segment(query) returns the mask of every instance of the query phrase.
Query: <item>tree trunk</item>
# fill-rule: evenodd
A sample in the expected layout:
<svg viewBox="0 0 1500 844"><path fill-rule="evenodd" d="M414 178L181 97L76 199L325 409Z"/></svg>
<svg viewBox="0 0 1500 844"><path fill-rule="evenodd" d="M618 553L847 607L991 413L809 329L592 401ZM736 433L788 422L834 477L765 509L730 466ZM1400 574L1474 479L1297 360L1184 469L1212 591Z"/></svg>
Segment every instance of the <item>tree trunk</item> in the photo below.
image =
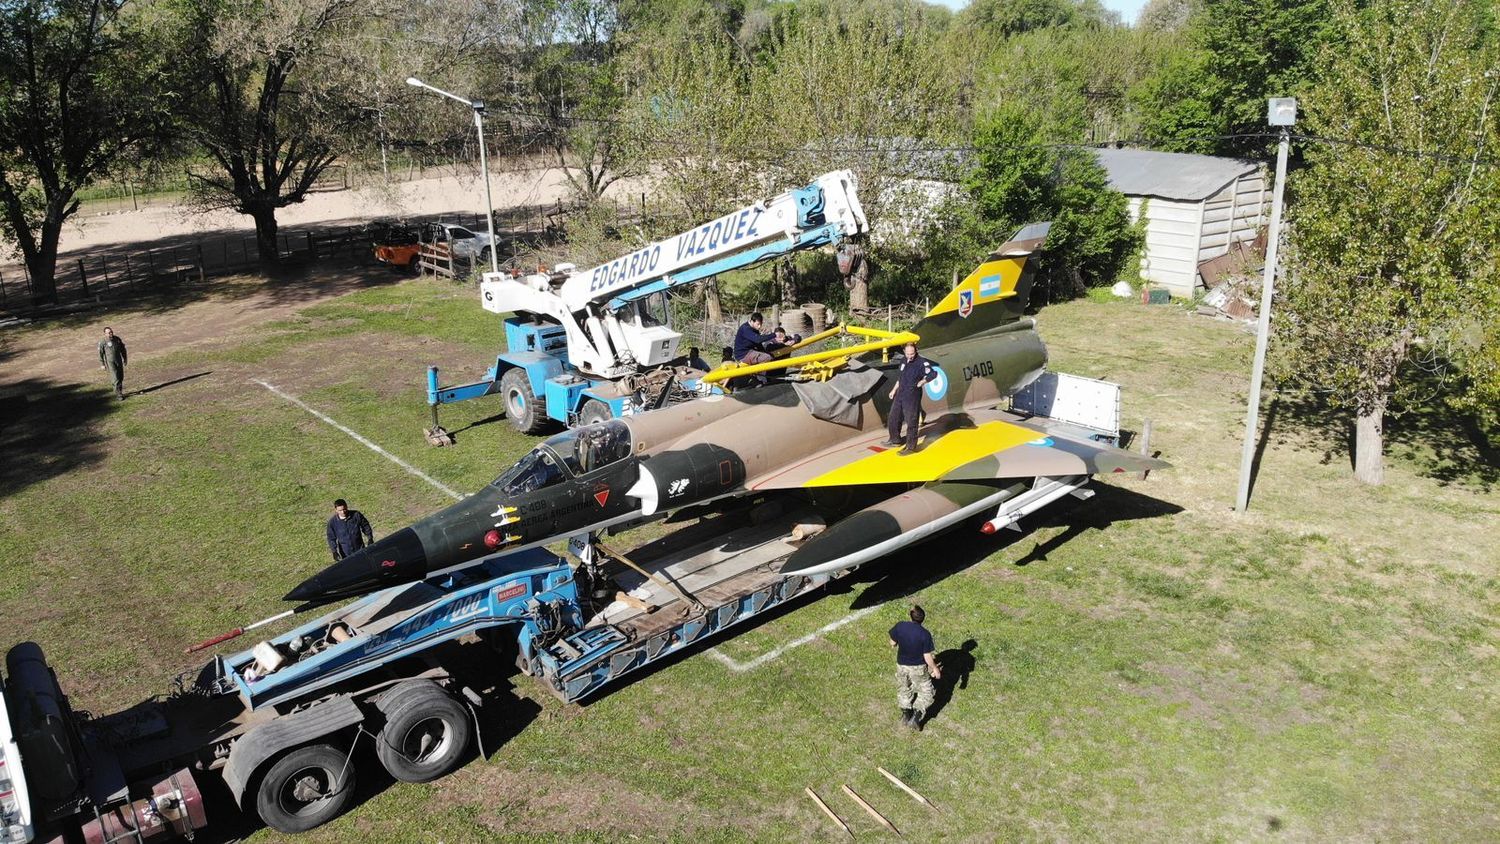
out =
<svg viewBox="0 0 1500 844"><path fill-rule="evenodd" d="M862 256L848 279L849 293L849 306L851 310L867 310L869 306L869 281L872 273L867 255Z"/></svg>
<svg viewBox="0 0 1500 844"><path fill-rule="evenodd" d="M1383 443L1384 415L1389 399L1383 395L1373 406L1359 410L1356 422L1355 455L1355 478L1361 482L1373 485L1383 484Z"/></svg>
<svg viewBox="0 0 1500 844"><path fill-rule="evenodd" d="M56 265L62 219L54 220L50 213L43 219L36 253L24 257L31 286L33 305L54 304L58 302L56 287Z"/></svg>
<svg viewBox="0 0 1500 844"><path fill-rule="evenodd" d="M268 266L274 266L279 263L280 255L278 239L278 226L274 208L258 208L249 212L255 222L258 256L262 264Z"/></svg>
<svg viewBox="0 0 1500 844"><path fill-rule="evenodd" d="M718 324L723 322L722 304L715 280L710 280L703 283L703 288L707 312L707 319L712 324Z"/></svg>

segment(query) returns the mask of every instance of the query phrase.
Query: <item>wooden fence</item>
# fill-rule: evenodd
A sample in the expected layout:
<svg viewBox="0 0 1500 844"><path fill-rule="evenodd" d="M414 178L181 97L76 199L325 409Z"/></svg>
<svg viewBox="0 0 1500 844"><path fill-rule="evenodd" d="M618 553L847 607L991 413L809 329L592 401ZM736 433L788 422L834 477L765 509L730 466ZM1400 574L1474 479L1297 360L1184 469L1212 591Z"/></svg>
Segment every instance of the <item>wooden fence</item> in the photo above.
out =
<svg viewBox="0 0 1500 844"><path fill-rule="evenodd" d="M55 277L58 305L150 292L185 282L203 282L212 277L256 270L261 266L254 234L210 236L176 245L136 250L100 249L86 255L69 255L58 259ZM280 232L277 237L280 261L289 265L340 259L353 263L373 262L373 238L377 229L371 224ZM495 213L496 238L514 253L516 244L560 236L562 218L570 210L560 204L509 209ZM33 310L31 282L22 265L8 271L0 270L0 311L23 313ZM408 219L402 223L413 226L440 221L460 224L480 233L487 229L482 214L448 214ZM450 259L447 268L450 274L454 268Z"/></svg>

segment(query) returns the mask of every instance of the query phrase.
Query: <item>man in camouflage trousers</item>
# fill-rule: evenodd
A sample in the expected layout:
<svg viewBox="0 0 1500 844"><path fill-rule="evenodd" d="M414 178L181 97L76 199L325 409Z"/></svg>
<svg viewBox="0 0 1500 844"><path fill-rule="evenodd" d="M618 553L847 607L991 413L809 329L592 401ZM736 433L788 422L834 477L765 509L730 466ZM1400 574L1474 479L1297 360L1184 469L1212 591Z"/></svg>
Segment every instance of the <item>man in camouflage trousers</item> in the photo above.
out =
<svg viewBox="0 0 1500 844"><path fill-rule="evenodd" d="M910 621L899 622L891 628L889 634L892 647L897 648L897 703L903 714L902 725L920 731L926 716L926 710L932 705L935 695L933 680L941 677L941 671L935 660L935 647L931 635L923 626L925 612L919 605L913 605L909 612Z"/></svg>

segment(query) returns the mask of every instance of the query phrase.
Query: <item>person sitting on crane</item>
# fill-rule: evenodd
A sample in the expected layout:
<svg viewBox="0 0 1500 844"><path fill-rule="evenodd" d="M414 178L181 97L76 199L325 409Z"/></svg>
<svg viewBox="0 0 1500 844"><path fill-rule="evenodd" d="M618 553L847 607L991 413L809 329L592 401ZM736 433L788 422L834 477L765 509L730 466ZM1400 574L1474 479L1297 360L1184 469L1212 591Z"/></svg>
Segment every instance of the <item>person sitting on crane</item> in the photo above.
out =
<svg viewBox="0 0 1500 844"><path fill-rule="evenodd" d="M763 344L774 339L774 333L762 333L763 317L761 313L753 312L747 322L740 325L734 339L733 352L734 359L741 364L750 365L768 362L773 359L764 349Z"/></svg>
<svg viewBox="0 0 1500 844"><path fill-rule="evenodd" d="M801 342L802 338L800 334L789 336L783 327L778 326L773 333L773 339L763 345L763 350L774 358L779 351Z"/></svg>

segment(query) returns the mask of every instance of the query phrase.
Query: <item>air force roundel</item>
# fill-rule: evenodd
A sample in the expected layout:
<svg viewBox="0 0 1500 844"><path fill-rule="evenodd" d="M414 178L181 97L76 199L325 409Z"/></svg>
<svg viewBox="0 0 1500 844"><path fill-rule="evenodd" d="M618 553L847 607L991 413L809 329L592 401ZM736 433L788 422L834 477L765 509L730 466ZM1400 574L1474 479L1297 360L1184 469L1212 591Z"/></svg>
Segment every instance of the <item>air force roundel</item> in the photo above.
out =
<svg viewBox="0 0 1500 844"><path fill-rule="evenodd" d="M974 294L972 290L959 290L958 313L961 318L965 318L972 313L974 305Z"/></svg>
<svg viewBox="0 0 1500 844"><path fill-rule="evenodd" d="M925 394L930 400L939 401L945 396L948 388L948 379L944 371L939 366L933 365L933 378L924 387Z"/></svg>

